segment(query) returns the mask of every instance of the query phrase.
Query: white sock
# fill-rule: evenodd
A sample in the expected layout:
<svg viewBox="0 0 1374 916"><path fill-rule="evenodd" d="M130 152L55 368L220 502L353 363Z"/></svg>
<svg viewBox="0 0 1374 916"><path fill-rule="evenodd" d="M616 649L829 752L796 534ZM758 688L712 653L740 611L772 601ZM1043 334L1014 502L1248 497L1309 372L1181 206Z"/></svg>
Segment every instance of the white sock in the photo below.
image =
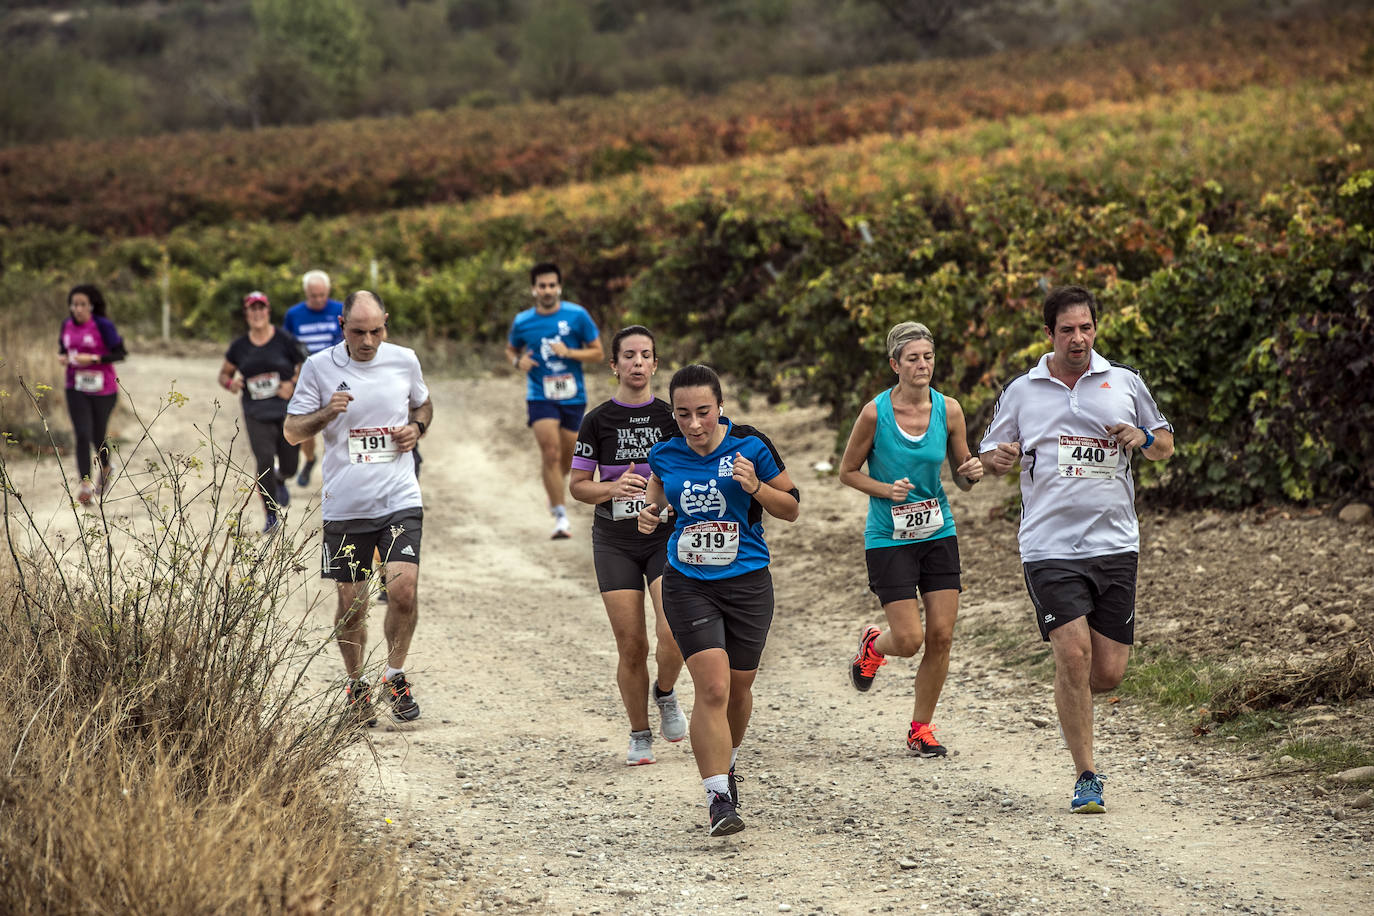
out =
<svg viewBox="0 0 1374 916"><path fill-rule="evenodd" d="M740 749L739 745L732 748L730 763L730 767L733 769L736 763L737 757Z"/></svg>
<svg viewBox="0 0 1374 916"><path fill-rule="evenodd" d="M404 670L400 668L395 668L388 666L385 670L383 678L384 681L391 681L395 676L404 674Z"/></svg>
<svg viewBox="0 0 1374 916"><path fill-rule="evenodd" d="M728 774L720 774L703 779L702 782L704 788L707 793L709 802L713 793L728 797L729 793Z"/></svg>
<svg viewBox="0 0 1374 916"><path fill-rule="evenodd" d="M551 507L551 513L557 520L566 517L566 510L564 505L560 504Z"/></svg>

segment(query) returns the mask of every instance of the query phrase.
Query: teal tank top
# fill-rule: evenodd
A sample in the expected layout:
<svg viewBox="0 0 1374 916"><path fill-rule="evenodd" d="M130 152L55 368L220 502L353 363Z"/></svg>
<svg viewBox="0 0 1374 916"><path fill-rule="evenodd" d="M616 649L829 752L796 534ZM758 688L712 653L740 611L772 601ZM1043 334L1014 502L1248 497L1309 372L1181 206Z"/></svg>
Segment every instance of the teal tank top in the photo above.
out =
<svg viewBox="0 0 1374 916"><path fill-rule="evenodd" d="M924 435L916 442L897 425L891 403L891 388L875 398L877 420L873 444L867 460L869 477L887 484L906 476L914 486L904 503L900 505L889 499L870 497L865 534L865 549L892 547L954 536L957 532L940 477L942 463L946 458L948 437L945 398L932 388L930 423Z"/></svg>

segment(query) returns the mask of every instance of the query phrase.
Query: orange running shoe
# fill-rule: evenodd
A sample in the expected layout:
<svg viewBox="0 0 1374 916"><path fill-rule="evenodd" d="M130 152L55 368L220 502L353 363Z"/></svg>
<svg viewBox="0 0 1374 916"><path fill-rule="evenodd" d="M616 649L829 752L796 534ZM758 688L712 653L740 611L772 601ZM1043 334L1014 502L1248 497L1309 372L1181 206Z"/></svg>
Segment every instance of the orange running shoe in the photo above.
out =
<svg viewBox="0 0 1374 916"><path fill-rule="evenodd" d="M908 751L910 755L924 758L945 757L947 753L946 748L935 739L932 725L928 723L918 723L913 721L907 739Z"/></svg>
<svg viewBox="0 0 1374 916"><path fill-rule="evenodd" d="M851 679L855 688L863 693L869 690L879 667L887 663L885 657L872 648L872 643L882 633L878 627L870 625L861 630L858 652L851 661Z"/></svg>

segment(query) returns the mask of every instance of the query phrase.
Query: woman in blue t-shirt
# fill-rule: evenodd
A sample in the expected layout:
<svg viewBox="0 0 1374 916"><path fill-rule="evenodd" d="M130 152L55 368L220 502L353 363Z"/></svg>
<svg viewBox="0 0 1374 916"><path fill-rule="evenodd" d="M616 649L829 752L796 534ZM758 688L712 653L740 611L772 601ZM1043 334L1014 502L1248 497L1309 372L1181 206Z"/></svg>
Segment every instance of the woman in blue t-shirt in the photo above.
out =
<svg viewBox="0 0 1374 916"><path fill-rule="evenodd" d="M665 613L696 689L690 725L693 750L709 803L709 834L721 837L743 829L732 769L752 711L752 687L773 614L773 589L768 567L770 556L763 536L762 511L789 522L799 516L799 494L769 441L754 431L746 433L722 416L723 398L718 376L708 366L692 365L677 371L670 384L670 402L681 436L656 444L649 455L648 503L639 515L639 529L646 535L656 530L661 506L670 504L676 514L662 586Z"/></svg>
<svg viewBox="0 0 1374 916"><path fill-rule="evenodd" d="M923 324L905 321L891 329L887 338L887 354L898 383L865 405L855 423L840 464L840 481L870 496L865 542L870 588L878 597L889 622L888 632L870 624L861 631L858 651L849 664L852 682L859 691L867 691L887 654L909 658L926 645L916 676L913 718L907 736L908 753L925 758L945 756L947 750L935 740L930 722L946 677L961 584L959 555L954 522L940 477L942 463L947 459L956 485L967 491L983 474L982 464L969 448L964 417L958 402L930 388L934 367L933 337ZM917 594L925 604L925 627L923 631Z"/></svg>

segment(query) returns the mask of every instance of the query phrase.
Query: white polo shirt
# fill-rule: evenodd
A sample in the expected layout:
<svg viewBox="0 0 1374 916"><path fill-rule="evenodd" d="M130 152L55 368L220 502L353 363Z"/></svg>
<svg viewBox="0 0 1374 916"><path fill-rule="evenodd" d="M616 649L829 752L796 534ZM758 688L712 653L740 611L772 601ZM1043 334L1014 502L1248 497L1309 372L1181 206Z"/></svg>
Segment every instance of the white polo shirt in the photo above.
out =
<svg viewBox="0 0 1374 916"><path fill-rule="evenodd" d="M1019 539L1022 562L1050 559L1086 558L1139 550L1139 531L1134 506L1134 487L1129 454L1124 454L1105 428L1122 422L1149 430L1172 429L1136 371L1109 361L1093 350L1088 370L1071 389L1050 374L1048 353L1031 370L1009 382L997 401L992 420L979 447L980 454L995 450L998 443L1020 441L1022 450L1020 482L1023 502Z"/></svg>
<svg viewBox="0 0 1374 916"><path fill-rule="evenodd" d="M372 360L360 363L350 358L343 342L317 352L306 360L286 412L292 415L306 415L321 409L337 391L347 391L353 398L346 410L323 428L324 452L322 464L322 518L327 521L381 518L403 509L423 506L412 454L395 452L387 432L410 422L410 409L419 407L430 398L418 359L411 349L383 342Z"/></svg>

